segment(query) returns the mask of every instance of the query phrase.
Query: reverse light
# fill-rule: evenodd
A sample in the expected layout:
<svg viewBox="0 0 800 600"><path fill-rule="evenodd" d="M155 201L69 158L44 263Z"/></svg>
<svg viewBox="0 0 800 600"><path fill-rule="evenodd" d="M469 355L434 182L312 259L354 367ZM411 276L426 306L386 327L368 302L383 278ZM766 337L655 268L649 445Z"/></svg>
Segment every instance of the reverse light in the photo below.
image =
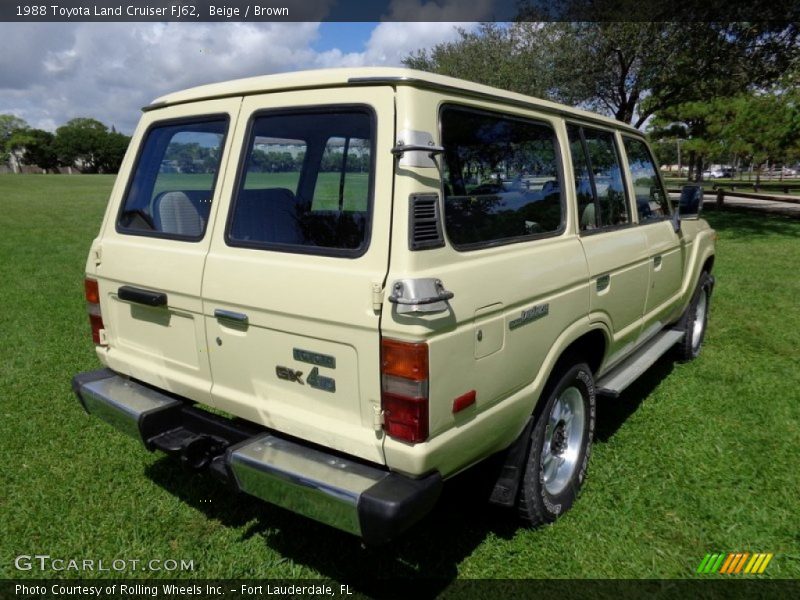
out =
<svg viewBox="0 0 800 600"><path fill-rule="evenodd" d="M100 299L98 283L96 280L86 278L84 283L86 303L87 303L87 310L91 327L92 339L95 345L102 345L100 336L100 332L104 327L100 305Z"/></svg>
<svg viewBox="0 0 800 600"><path fill-rule="evenodd" d="M425 441L429 434L429 422L428 346L424 343L412 343L382 338L381 349L382 407L384 415L384 429L389 436L396 439L413 443Z"/></svg>

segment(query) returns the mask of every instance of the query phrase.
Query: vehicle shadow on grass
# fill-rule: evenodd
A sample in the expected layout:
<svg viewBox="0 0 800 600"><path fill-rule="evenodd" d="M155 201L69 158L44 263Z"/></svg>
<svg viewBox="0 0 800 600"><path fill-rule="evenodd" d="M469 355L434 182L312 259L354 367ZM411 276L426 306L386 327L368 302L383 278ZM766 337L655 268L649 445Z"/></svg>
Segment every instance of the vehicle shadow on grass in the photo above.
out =
<svg viewBox="0 0 800 600"><path fill-rule="evenodd" d="M616 398L604 396L598 396L595 426L595 440L602 443L608 442L630 416L638 410L642 403L674 369L676 362L670 352L656 361L653 365Z"/></svg>
<svg viewBox="0 0 800 600"><path fill-rule="evenodd" d="M523 527L513 509L504 509L487 504L499 463L496 457L447 481L441 498L432 512L398 539L382 547L365 547L358 538L278 507L267 504L243 494L237 495L208 474L196 474L185 471L177 460L166 457L149 466L146 473L154 482L204 514L228 527L245 529L243 539L260 536L268 547L297 564L306 566L333 580L350 585L352 591L376 598L434 598L458 578L458 565L491 536L510 539ZM596 436L600 442L608 441L643 401L673 369L673 359L663 358L617 399L599 399Z"/></svg>
<svg viewBox="0 0 800 600"><path fill-rule="evenodd" d="M745 210L741 210L735 207L726 207L723 211L715 208L704 210L702 217L725 238L733 238L777 235L782 236L795 237L800 236L800 221L786 216Z"/></svg>
<svg viewBox="0 0 800 600"><path fill-rule="evenodd" d="M151 480L197 510L227 527L246 528L242 538L262 537L266 545L294 563L307 566L328 578L350 585L352 591L380 598L435 597L457 578L459 564L490 535L510 539L520 526L514 512L489 505L488 500L497 463L486 462L448 481L434 510L420 522L396 540L382 547L365 547L357 537L243 494L236 494L207 473L196 474L186 471L177 460L165 456L148 467L145 472Z"/></svg>

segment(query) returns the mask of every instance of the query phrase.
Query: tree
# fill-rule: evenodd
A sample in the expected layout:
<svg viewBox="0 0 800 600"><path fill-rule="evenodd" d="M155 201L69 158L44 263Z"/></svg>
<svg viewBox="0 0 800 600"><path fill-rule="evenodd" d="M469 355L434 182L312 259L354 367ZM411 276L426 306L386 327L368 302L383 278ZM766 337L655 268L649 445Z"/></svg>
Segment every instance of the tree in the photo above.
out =
<svg viewBox="0 0 800 600"><path fill-rule="evenodd" d="M448 75L506 89L528 95L546 97L551 96L550 89L554 84L552 71L542 67L547 61L547 54L555 43L560 29L555 24L517 23L507 27L494 23L483 23L475 33L459 29L460 40L439 44L430 50L423 49L406 57L403 61L405 65L411 68Z"/></svg>
<svg viewBox="0 0 800 600"><path fill-rule="evenodd" d="M24 120L16 116L9 114L0 114L0 163L4 164L8 161L10 151L9 142L11 138L17 131L27 129L28 125Z"/></svg>
<svg viewBox="0 0 800 600"><path fill-rule="evenodd" d="M55 146L60 164L69 165L77 165L82 171L91 173L104 172L116 173L127 149L130 138L113 130L109 131L107 126L94 119L88 118L74 118L56 130ZM188 156L187 161L191 164L193 156Z"/></svg>
<svg viewBox="0 0 800 600"><path fill-rule="evenodd" d="M117 132L112 127L112 131L106 134L102 139L97 151L97 165L99 170L105 173L117 173L127 150L130 141L130 137Z"/></svg>
<svg viewBox="0 0 800 600"><path fill-rule="evenodd" d="M74 118L56 130L56 138L55 142L60 163L67 165L77 165L81 170L92 173L97 173L100 167L99 163L103 144L108 131L106 126L94 119L88 118Z"/></svg>
<svg viewBox="0 0 800 600"><path fill-rule="evenodd" d="M21 152L21 160L24 164L37 166L45 171L57 167L59 163L55 145L55 137L52 133L38 129L18 129L11 137L8 143L11 150L15 150Z"/></svg>
<svg viewBox="0 0 800 600"><path fill-rule="evenodd" d="M761 166L769 162L782 163L800 155L800 103L796 98L796 90L777 90L772 92L745 93L732 97L714 98L706 101L685 103L661 111L653 122L652 136L664 139L679 137L684 140L683 147L690 155L690 178L693 172L695 179L701 179L703 165L710 158L721 158L734 164L747 160L756 169L758 182Z"/></svg>
<svg viewBox="0 0 800 600"><path fill-rule="evenodd" d="M441 73L601 111L640 128L655 112L686 102L703 100L708 97L729 95L770 84L800 58L800 25L795 22L718 23L714 22L609 22L592 22L553 22L543 23L519 22L506 26L494 24L484 25L475 33L460 31L460 39L406 57L403 62L408 66ZM528 18L524 9L520 18Z"/></svg>

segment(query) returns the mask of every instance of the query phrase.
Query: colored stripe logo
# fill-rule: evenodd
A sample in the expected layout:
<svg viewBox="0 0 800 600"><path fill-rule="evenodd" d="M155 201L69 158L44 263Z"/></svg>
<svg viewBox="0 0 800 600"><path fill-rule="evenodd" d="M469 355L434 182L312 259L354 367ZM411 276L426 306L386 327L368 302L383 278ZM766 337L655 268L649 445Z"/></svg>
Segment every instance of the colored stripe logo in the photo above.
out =
<svg viewBox="0 0 800 600"><path fill-rule="evenodd" d="M700 564L696 569L696 573L703 574L715 573L726 574L763 574L774 555L773 553L743 553L722 553L706 554Z"/></svg>

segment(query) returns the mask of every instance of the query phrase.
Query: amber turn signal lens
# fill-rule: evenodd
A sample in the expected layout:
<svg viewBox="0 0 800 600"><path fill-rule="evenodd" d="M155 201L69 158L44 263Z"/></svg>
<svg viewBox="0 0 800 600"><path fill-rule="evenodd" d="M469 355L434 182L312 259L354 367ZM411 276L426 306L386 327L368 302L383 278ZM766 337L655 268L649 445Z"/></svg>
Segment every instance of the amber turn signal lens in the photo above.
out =
<svg viewBox="0 0 800 600"><path fill-rule="evenodd" d="M95 280L86 278L85 281L85 295L86 301L92 304L97 304L100 302L99 295L99 291L98 282Z"/></svg>
<svg viewBox="0 0 800 600"><path fill-rule="evenodd" d="M387 339L383 339L381 345L381 372L385 375L391 375L417 381L428 379L428 348L426 343L411 343Z"/></svg>

